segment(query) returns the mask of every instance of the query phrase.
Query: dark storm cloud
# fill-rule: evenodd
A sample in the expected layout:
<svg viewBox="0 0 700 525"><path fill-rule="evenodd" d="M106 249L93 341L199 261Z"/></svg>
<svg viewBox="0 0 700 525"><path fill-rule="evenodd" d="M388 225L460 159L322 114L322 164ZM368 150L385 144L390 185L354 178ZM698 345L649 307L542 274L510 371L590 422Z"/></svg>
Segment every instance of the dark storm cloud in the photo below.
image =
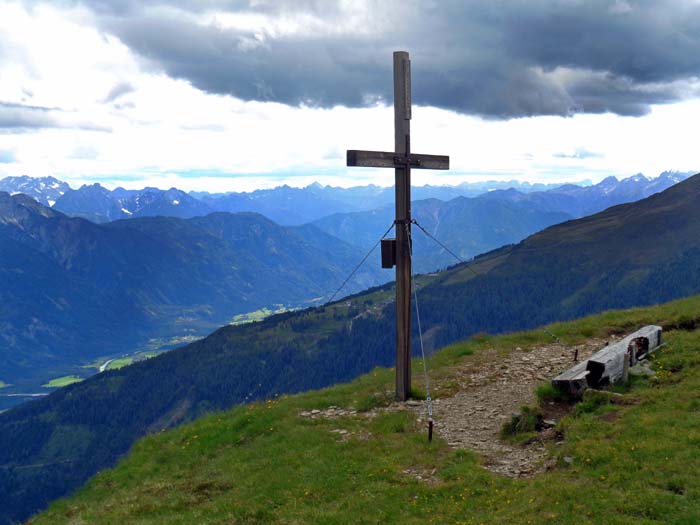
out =
<svg viewBox="0 0 700 525"><path fill-rule="evenodd" d="M508 22L508 31L504 32L505 47L513 58L548 68L567 66L602 71L644 83L661 82L695 76L700 72L700 7L696 2L652 0L625 3L598 1L577 2L574 9L569 2L557 3L545 10L535 11L524 9Z"/></svg>
<svg viewBox="0 0 700 525"><path fill-rule="evenodd" d="M212 93L231 94L246 100L277 101L292 104L308 104L325 106L341 103L352 106L363 105L367 87L376 86L376 94L385 95L384 77L389 69L384 63L381 67L370 65L347 51L347 41L328 41L319 46L318 42L303 40L258 42L253 36L192 24L173 17L160 16L155 18L146 17L114 26L120 36L142 55L157 64L174 77L187 79L199 88ZM358 46L367 47L367 44L357 42Z"/></svg>
<svg viewBox="0 0 700 525"><path fill-rule="evenodd" d="M646 114L652 104L674 102L690 95L700 73L700 5L689 0L629 1L594 0L526 1L486 0L481 2L439 1L369 2L369 14L347 13L338 1L199 1L144 3L132 1L104 1L84 2L93 7L103 29L113 33L153 66L208 92L231 95L247 100L269 100L290 104L363 106L378 99L391 100L391 51L405 48L412 54L414 102L493 118L611 112L632 116ZM303 14L328 26L327 32L310 23L308 31L285 35L229 29L206 23L198 15L212 10L265 15L278 20ZM359 20L359 25L342 32L346 26Z"/></svg>

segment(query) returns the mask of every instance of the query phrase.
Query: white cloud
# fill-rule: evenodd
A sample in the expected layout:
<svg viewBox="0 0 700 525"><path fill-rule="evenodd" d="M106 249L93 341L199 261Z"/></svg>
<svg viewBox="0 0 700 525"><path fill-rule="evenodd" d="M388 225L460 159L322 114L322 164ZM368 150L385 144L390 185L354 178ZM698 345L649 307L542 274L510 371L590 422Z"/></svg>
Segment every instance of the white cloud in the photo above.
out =
<svg viewBox="0 0 700 525"><path fill-rule="evenodd" d="M53 175L74 183L100 181L109 186L141 187L147 185L216 191L245 190L282 184L305 185L314 181L341 186L371 183L393 185L392 171L345 169L345 149L389 150L393 147L393 108L378 106L363 109L292 107L274 103L244 102L231 97L207 94L182 81L148 69L118 40L97 30L90 13L80 9L65 10L39 5L29 11L15 2L0 5L0 102L61 108L64 121L88 123L111 132L76 129L41 129L31 132L6 130L0 136L0 149L13 152L13 161L0 164L0 176L27 174L36 176ZM451 172L414 172L414 184L452 184L475 179L598 180L610 174L625 176L639 172L654 175L666 169L695 170L699 165L689 126L700 118L700 101L694 100L654 108L648 116L633 118L608 114L526 118L507 121L488 121L426 106L414 108L412 149L416 152L451 155ZM592 151L598 155L580 159L561 152ZM108 96L117 86L127 86L116 99ZM228 23L258 23L258 20L228 20ZM413 63L413 75L421 75L420 63ZM277 30L299 30L290 22ZM295 24L314 24L313 20L299 20ZM205 174L193 178L192 171Z"/></svg>

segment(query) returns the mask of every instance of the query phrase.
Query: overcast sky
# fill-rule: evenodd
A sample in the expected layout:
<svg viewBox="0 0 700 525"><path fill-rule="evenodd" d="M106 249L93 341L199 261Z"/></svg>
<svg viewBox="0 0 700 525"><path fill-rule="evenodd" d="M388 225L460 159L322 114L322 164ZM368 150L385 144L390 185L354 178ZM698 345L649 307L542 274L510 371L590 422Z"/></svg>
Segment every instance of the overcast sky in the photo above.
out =
<svg viewBox="0 0 700 525"><path fill-rule="evenodd" d="M390 170L345 169L345 149L389 149L393 148L392 51L402 49L411 52L413 93L412 148L415 152L451 155L451 172L414 171L414 184L450 184L473 180L598 181L607 175L626 176L641 172L652 177L665 170L700 171L695 123L700 121L700 2L687 0L435 1L213 0L152 1L118 0L19 2L0 0L0 175L54 175L76 186L91 181L137 189L146 185L215 191L245 190L282 184L305 185L313 181L340 186L394 183Z"/></svg>

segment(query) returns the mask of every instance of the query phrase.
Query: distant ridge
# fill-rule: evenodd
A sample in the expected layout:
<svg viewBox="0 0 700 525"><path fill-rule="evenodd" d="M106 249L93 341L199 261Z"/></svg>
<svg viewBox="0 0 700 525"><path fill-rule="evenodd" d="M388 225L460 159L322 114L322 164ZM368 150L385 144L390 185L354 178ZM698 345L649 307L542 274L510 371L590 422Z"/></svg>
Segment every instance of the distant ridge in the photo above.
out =
<svg viewBox="0 0 700 525"><path fill-rule="evenodd" d="M77 189L72 189L65 183L51 177L38 179L25 176L0 179L0 191L28 194L46 206L52 206L68 215L81 217L100 223L121 219L159 215L186 218L205 215L214 211L259 213L282 225L298 225L315 221L333 214L377 210L393 203L394 189L372 185L342 188L313 183L303 188L297 188L284 185L271 189L264 189L247 192L210 193L206 192L185 192L176 188L166 190L155 188L128 190L120 187L110 191L97 183L84 185ZM437 199L447 201L460 197L474 197L490 193L492 198L515 201L531 205L542 202L553 207L541 210L561 212L577 217L596 212L612 205L644 198L686 178L690 173L666 172L655 178L648 178L640 174L621 180L611 176L595 186L587 182L575 184L549 184L521 182L514 180L464 183L454 186L417 186L412 189L412 200Z"/></svg>
<svg viewBox="0 0 700 525"><path fill-rule="evenodd" d="M129 218L164 216L186 218L206 215L215 211L204 203L184 192L175 188L164 190L148 187L141 190L127 190L120 188L111 191L96 183L91 185L85 185L76 190L69 190L57 200L54 207L58 210L69 215L85 218L92 221L100 223Z"/></svg>
<svg viewBox="0 0 700 525"><path fill-rule="evenodd" d="M204 192L192 192L191 194L207 203L213 208L225 211L257 211L282 224L297 224L314 221L332 214L379 209L394 203L394 187L383 187L372 185L344 188L329 186L314 183L302 188L293 188L285 185L272 189L265 189L248 192L234 192L219 194L211 194ZM522 192L542 191L558 187L560 184L533 184L513 180L506 182L496 181L465 183L453 186L438 186L434 185L416 186L412 187L412 199L416 201L428 199L436 199L448 201L458 197L474 197L495 189L516 187Z"/></svg>
<svg viewBox="0 0 700 525"><path fill-rule="evenodd" d="M615 205L636 201L645 198L662 191L688 178L692 173L664 172L655 178L649 178L639 174L620 180L612 176L606 178L598 184L583 187L569 184L546 191L538 191L527 193L522 193L515 190L498 190L488 193L485 197L535 206L539 206L542 210L565 212L576 218L593 214Z"/></svg>
<svg viewBox="0 0 700 525"><path fill-rule="evenodd" d="M538 190L525 193L514 188L493 190L471 198L457 197L445 202L436 199L414 200L412 207L413 216L433 235L445 243L464 260L507 244L516 243L531 234L553 224L599 212L611 206L638 200L664 190L685 179L689 175L675 172L664 172L658 178L649 179L640 174L620 181L614 177L609 177L597 184L588 186L565 185L545 191ZM365 248L371 246L393 220L393 204L375 210L334 214L312 222L324 231L345 241ZM417 229L413 237L415 249L414 264L418 272L426 272L458 263L452 255L437 247Z"/></svg>
<svg viewBox="0 0 700 525"><path fill-rule="evenodd" d="M502 246L518 242L524 238L551 225L572 219L574 215L561 211L546 210L539 202L525 203L508 200L491 199L487 194L474 197L457 197L446 202L436 199L414 200L412 204L412 216L420 225L462 259L467 260L475 256ZM322 218L312 223L325 232L364 249L370 248L393 221L395 213L392 205L377 210L338 214ZM414 267L416 272L424 273L454 265L458 260L417 227L413 227ZM374 264L379 265L379 254L376 254Z"/></svg>
<svg viewBox="0 0 700 525"><path fill-rule="evenodd" d="M7 177L0 180L0 190L12 194L23 193L33 198L42 204L51 207L66 192L71 190L68 184L53 177L34 178L25 175L17 177Z"/></svg>

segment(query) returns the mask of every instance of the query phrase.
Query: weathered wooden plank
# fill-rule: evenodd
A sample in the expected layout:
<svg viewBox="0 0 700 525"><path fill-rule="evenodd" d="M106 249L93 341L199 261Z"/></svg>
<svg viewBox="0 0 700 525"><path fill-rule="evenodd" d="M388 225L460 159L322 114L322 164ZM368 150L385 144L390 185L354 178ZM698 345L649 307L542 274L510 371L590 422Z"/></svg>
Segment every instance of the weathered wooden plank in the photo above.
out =
<svg viewBox="0 0 700 525"><path fill-rule="evenodd" d="M662 327L654 325L644 327L628 337L628 345L633 346L633 358L630 363L630 366L634 366L639 360L643 359L656 349L662 345Z"/></svg>
<svg viewBox="0 0 700 525"><path fill-rule="evenodd" d="M622 379L625 367L625 361L629 362L629 352L628 345L624 340L607 347L588 358L586 367L589 372L587 379L588 386L592 388L596 388L620 381Z"/></svg>
<svg viewBox="0 0 700 525"><path fill-rule="evenodd" d="M396 157L406 157L410 152L410 110L407 106L411 103L406 93L411 84L407 80L409 56L407 52L398 51L393 53L395 152L392 157L392 165L395 169L396 265L396 395L398 400L406 401L410 395L411 387L411 289L412 263L409 243L411 223L411 171L407 162L397 167Z"/></svg>
<svg viewBox="0 0 700 525"><path fill-rule="evenodd" d="M634 365L638 361L645 358L662 343L661 335L662 331L661 327L653 325L644 327L614 344L607 346L594 354L588 359L574 366L556 377L551 383L556 387L575 395L579 395L587 388L598 388L605 385L625 380L630 366Z"/></svg>
<svg viewBox="0 0 700 525"><path fill-rule="evenodd" d="M587 362L583 361L559 375L552 382L553 386L574 396L580 396L587 387L588 389L587 378L589 372L586 367Z"/></svg>
<svg viewBox="0 0 700 525"><path fill-rule="evenodd" d="M347 150L347 166L352 167L368 167L391 168L403 167L402 159L401 155L394 152L368 151L359 150ZM449 170L449 156L421 154L410 154L408 160L412 169L424 169L445 170Z"/></svg>

